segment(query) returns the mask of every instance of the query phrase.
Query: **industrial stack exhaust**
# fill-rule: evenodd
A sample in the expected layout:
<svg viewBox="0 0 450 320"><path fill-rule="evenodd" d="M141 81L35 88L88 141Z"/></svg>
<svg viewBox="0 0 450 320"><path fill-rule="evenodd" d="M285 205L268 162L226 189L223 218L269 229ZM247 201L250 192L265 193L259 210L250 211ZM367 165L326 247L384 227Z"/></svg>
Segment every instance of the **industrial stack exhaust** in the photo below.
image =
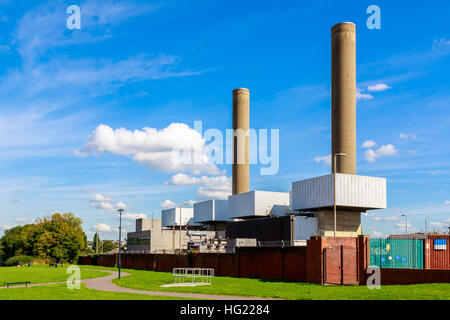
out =
<svg viewBox="0 0 450 320"><path fill-rule="evenodd" d="M232 195L249 192L249 102L250 94L248 89L242 88L237 89L233 90L233 130L234 134L233 141L233 164L232 169L233 173L232 180Z"/></svg>
<svg viewBox="0 0 450 320"><path fill-rule="evenodd" d="M332 174L334 171L334 165L333 156L338 153L346 154L346 157L336 157L336 172L356 175L356 25L350 22L344 22L334 25L331 30L332 36Z"/></svg>

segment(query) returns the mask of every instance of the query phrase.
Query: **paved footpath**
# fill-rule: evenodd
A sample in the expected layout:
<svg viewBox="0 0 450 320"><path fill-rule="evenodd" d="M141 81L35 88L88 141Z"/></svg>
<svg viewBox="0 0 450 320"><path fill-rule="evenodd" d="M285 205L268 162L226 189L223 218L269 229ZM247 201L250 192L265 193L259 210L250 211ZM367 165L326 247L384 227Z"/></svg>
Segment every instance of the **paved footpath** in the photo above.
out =
<svg viewBox="0 0 450 320"><path fill-rule="evenodd" d="M90 270L110 273L109 276L97 278L80 280L85 284L87 288L95 290L103 291L127 293L144 294L148 295L177 297L182 298L193 299L216 300L276 300L257 297L228 296L224 295L197 294L195 293L168 292L162 291L149 291L132 289L118 286L111 281L119 276L117 271L109 271L94 269L88 269ZM65 282L57 282L34 284L28 284L28 287L33 287L56 284L65 283ZM121 272L122 277L123 276L131 275L129 273ZM15 288L25 287L25 285L10 287ZM0 289L6 289L6 287L0 287Z"/></svg>
<svg viewBox="0 0 450 320"><path fill-rule="evenodd" d="M91 289L97 290L114 292L131 293L152 295L159 296L166 296L193 299L223 300L273 300L256 297L229 296L221 295L198 294L194 293L168 292L162 291L148 291L132 289L118 286L111 281L116 278L117 278L118 274L116 271L103 271L111 273L110 276L92 279L83 280L86 286ZM130 275L129 273L120 272L122 276ZM95 271L101 271L100 269Z"/></svg>

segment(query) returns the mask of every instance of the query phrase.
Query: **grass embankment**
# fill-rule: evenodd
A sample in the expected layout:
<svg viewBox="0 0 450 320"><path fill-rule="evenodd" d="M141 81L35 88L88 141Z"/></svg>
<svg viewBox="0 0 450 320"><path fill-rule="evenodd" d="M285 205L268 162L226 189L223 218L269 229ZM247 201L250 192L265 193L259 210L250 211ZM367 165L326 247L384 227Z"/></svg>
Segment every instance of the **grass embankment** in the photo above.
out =
<svg viewBox="0 0 450 320"><path fill-rule="evenodd" d="M5 282L13 282L28 281L32 284L58 282L63 282L71 275L67 273L67 268L57 268L45 266L34 266L30 267L24 266L20 267L14 266L16 267L0 267L0 287L5 286ZM81 271L81 279L88 279L107 276L110 274L99 271L94 271L83 269Z"/></svg>
<svg viewBox="0 0 450 320"><path fill-rule="evenodd" d="M65 284L56 284L54 285L46 285L35 287L0 289L0 300L168 300L175 299L179 300L180 298L167 297L163 296L154 296L142 294L122 293L99 291L86 288L84 284L81 284L81 289L69 290Z"/></svg>
<svg viewBox="0 0 450 320"><path fill-rule="evenodd" d="M365 286L324 286L315 284L275 281L256 279L235 278L227 277L215 277L212 282L212 286L186 287L176 287L168 288L159 286L173 282L173 275L170 273L125 269L122 270L131 274L130 276L124 276L119 280L114 278L113 282L124 287L143 290L151 290L185 292L208 294L230 295L303 300L396 300L410 300L425 299L436 300L441 299L450 300L450 283L434 284L383 286L379 289L374 289L370 290ZM107 270L117 270L112 268L84 266L81 268L97 268Z"/></svg>

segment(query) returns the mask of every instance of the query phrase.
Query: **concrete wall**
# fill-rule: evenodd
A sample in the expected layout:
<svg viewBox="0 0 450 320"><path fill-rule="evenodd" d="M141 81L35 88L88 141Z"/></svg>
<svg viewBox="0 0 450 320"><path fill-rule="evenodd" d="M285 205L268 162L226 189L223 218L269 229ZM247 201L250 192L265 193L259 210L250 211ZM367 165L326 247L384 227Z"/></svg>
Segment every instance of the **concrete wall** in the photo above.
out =
<svg viewBox="0 0 450 320"><path fill-rule="evenodd" d="M356 237L362 234L361 219L361 215L359 212L343 211L336 211L336 237ZM316 212L316 216L318 220L318 227L320 236L330 237L334 237L334 213L331 209L327 211L320 211Z"/></svg>
<svg viewBox="0 0 450 320"><path fill-rule="evenodd" d="M360 209L363 211L366 209L382 209L387 207L386 192L386 178L373 177L342 174L336 174L336 202L337 206L342 207ZM292 183L292 210L307 210L331 207L334 207L334 175L326 175L314 178L298 181Z"/></svg>

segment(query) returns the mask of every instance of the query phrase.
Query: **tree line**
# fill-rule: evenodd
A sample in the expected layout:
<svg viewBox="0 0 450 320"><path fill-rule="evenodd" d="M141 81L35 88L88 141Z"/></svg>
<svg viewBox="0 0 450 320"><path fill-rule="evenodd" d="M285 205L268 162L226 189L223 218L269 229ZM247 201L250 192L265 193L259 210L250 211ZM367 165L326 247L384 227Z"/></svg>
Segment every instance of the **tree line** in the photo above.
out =
<svg viewBox="0 0 450 320"><path fill-rule="evenodd" d="M53 215L39 219L34 223L15 227L6 231L0 239L0 255L3 261L19 256L32 257L47 263L54 263L62 260L71 263L76 263L79 254L92 252L87 246L87 238L82 228L82 220L71 213L55 213Z"/></svg>

